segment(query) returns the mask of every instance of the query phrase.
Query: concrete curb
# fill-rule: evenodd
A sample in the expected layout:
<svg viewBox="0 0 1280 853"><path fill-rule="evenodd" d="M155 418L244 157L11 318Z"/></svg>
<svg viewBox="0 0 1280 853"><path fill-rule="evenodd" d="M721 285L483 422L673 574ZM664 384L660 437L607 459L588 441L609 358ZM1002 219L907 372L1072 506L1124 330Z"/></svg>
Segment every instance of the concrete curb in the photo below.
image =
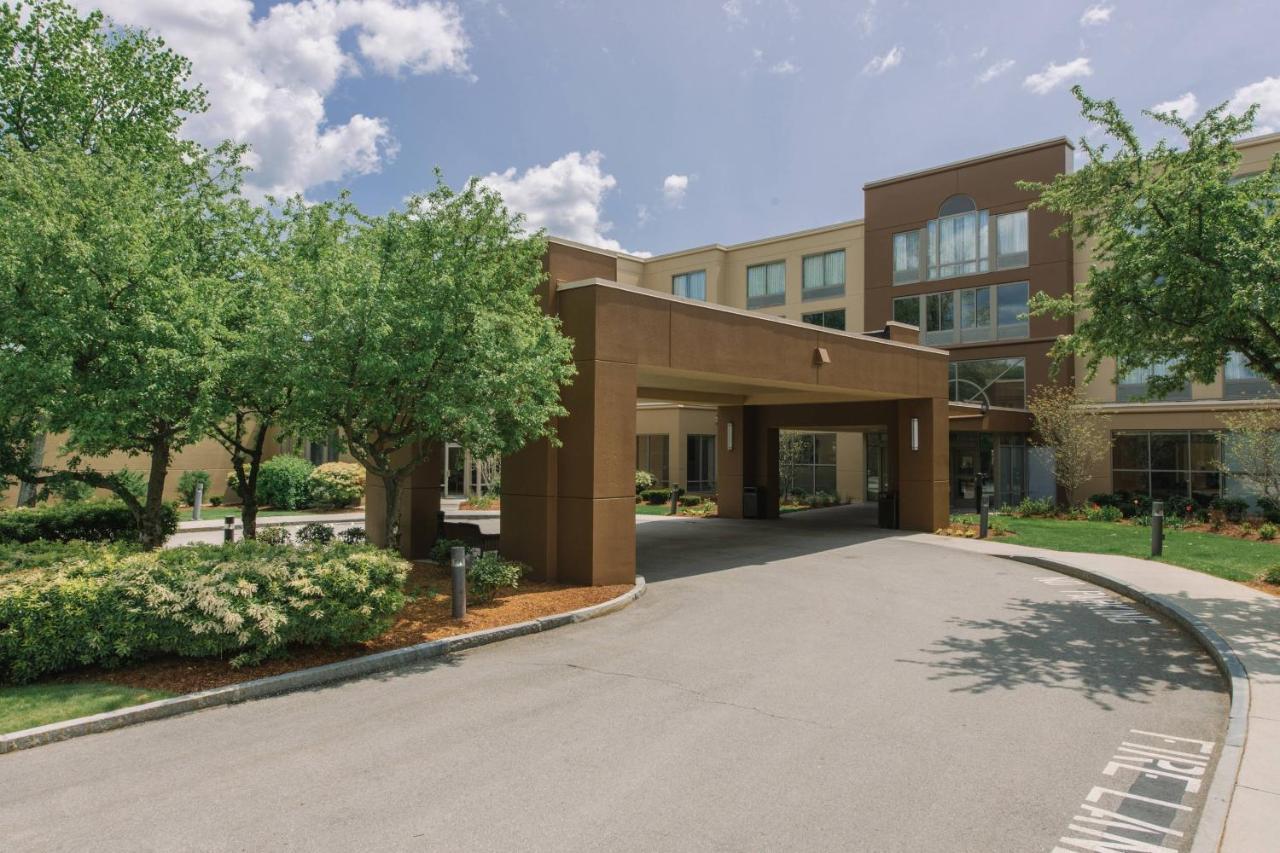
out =
<svg viewBox="0 0 1280 853"><path fill-rule="evenodd" d="M625 608L645 593L645 578L638 576L632 589L606 602L563 613L336 662L113 711L0 735L0 755L7 753L217 706L231 704L366 676L511 638L541 632L607 615Z"/></svg>
<svg viewBox="0 0 1280 853"><path fill-rule="evenodd" d="M1247 671L1226 640L1202 620L1161 595L1149 592L1109 576L1036 556L994 554L999 557L1065 574L1105 588L1138 602L1174 621L1206 650L1227 682L1230 695L1227 732L1189 853L1212 853L1219 849L1225 831L1229 809L1243 758L1247 736L1250 688Z"/></svg>

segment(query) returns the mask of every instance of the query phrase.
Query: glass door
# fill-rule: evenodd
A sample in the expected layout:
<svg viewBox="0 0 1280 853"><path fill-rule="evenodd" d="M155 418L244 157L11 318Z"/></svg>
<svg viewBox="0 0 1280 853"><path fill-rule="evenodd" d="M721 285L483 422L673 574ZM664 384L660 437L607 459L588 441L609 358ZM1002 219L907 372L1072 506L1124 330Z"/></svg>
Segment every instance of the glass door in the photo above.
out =
<svg viewBox="0 0 1280 853"><path fill-rule="evenodd" d="M445 449L444 474L443 490L446 497L463 497L465 485L464 479L465 463L465 454L463 449L460 445L453 443L447 443Z"/></svg>

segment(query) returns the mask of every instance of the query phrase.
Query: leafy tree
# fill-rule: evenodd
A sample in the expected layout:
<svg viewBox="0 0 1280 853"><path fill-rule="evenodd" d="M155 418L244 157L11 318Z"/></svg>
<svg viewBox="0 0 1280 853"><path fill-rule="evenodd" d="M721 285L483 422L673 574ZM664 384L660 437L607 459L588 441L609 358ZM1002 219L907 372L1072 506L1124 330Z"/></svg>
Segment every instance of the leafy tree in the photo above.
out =
<svg viewBox="0 0 1280 853"><path fill-rule="evenodd" d="M1081 390L1073 386L1050 385L1037 387L1027 404L1033 417L1036 444L1054 451L1054 479L1069 503L1092 478L1092 471L1109 457L1111 443L1107 416L1091 403Z"/></svg>
<svg viewBox="0 0 1280 853"><path fill-rule="evenodd" d="M132 156L119 157L105 147L90 155L79 148L48 145L33 153L15 147L0 151L0 423L5 473L39 485L70 479L113 491L138 515L142 545L153 548L163 542L162 493L173 452L205 435L216 408L212 329L217 327L221 290L234 275L236 255L225 250L237 243L244 223L234 202L240 181L239 150L227 148L208 155L196 149L149 157L144 170ZM86 460L118 451L150 459L145 500L134 496L121 473L103 473ZM61 466L42 466L22 454L40 428L66 435Z"/></svg>
<svg viewBox="0 0 1280 853"><path fill-rule="evenodd" d="M1280 156L1263 173L1242 181L1233 177L1241 157L1232 141L1252 130L1256 105L1238 117L1227 113L1224 104L1210 110L1193 125L1174 113L1145 113L1183 136L1180 148L1163 140L1147 149L1113 100L1093 100L1075 87L1084 117L1119 143L1117 149L1080 140L1089 162L1072 174L1060 175L1048 184L1024 182L1018 186L1042 194L1036 205L1066 217L1059 231L1092 248L1093 261L1086 284L1071 295L1055 298L1038 293L1031 302L1032 313L1077 317L1074 333L1060 338L1052 350L1056 359L1081 355L1092 375L1103 358L1115 358L1118 375L1167 361L1167 370L1149 380L1149 395L1159 398L1191 381L1211 383L1230 352L1241 352L1252 369L1280 383L1280 207Z"/></svg>
<svg viewBox="0 0 1280 853"><path fill-rule="evenodd" d="M1259 496L1273 500L1280 499L1280 410L1272 408L1221 413L1221 419L1227 431L1220 433L1220 439L1227 450L1227 456L1216 465L1222 473L1240 479Z"/></svg>
<svg viewBox="0 0 1280 853"><path fill-rule="evenodd" d="M796 492L797 467L812 456L812 435L804 433L782 430L779 434L779 475L780 491L779 500L783 501Z"/></svg>
<svg viewBox="0 0 1280 853"><path fill-rule="evenodd" d="M572 377L571 342L561 333L559 319L543 314L534 292L542 279L543 239L522 234L520 217L509 214L496 194L473 181L458 193L443 184L438 178L431 194L410 198L405 207L377 218L362 216L347 199L307 206L297 199L287 207L286 268L293 270L292 294L308 340L301 366L306 382L295 382L300 431L319 435L337 427L351 455L383 483L387 512L385 527L374 538L390 547L398 546L400 491L406 476L426 460L430 445L455 440L481 456L510 453L532 440L553 435L553 419L564 414L558 391Z"/></svg>

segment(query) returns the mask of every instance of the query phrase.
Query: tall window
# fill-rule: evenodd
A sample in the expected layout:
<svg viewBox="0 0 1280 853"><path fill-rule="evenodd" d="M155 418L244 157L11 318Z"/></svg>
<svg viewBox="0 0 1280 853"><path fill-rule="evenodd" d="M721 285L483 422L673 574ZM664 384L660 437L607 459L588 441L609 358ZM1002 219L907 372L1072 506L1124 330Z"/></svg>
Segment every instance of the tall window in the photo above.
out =
<svg viewBox="0 0 1280 853"><path fill-rule="evenodd" d="M784 497L789 494L802 496L820 492L836 495L836 433L788 433L781 439L795 444L790 453L780 454L784 457L780 462L780 476Z"/></svg>
<svg viewBox="0 0 1280 853"><path fill-rule="evenodd" d="M687 436L687 489L692 492L710 492L716 489L716 455L714 435L691 435Z"/></svg>
<svg viewBox="0 0 1280 853"><path fill-rule="evenodd" d="M638 434L636 438L636 469L650 472L659 485L666 486L670 484L669 473L669 434Z"/></svg>
<svg viewBox="0 0 1280 853"><path fill-rule="evenodd" d="M938 218L930 221L921 229L898 233L893 236L893 284L904 284L987 272L993 269L1007 269L1025 266L1029 263L1028 217L1026 210L997 215L994 229L989 226L989 212L978 210L972 199L963 195L955 195L946 200L940 208Z"/></svg>
<svg viewBox="0 0 1280 853"><path fill-rule="evenodd" d="M802 299L815 299L843 295L845 286L845 250L838 250L821 254L810 255L803 258L802 273Z"/></svg>
<svg viewBox="0 0 1280 853"><path fill-rule="evenodd" d="M1276 396L1280 390L1261 374L1251 369L1243 355L1239 353L1231 353L1224 367L1224 396L1229 399L1254 398Z"/></svg>
<svg viewBox="0 0 1280 853"><path fill-rule="evenodd" d="M1148 496L1153 499L1190 498L1205 506L1221 492L1221 476L1217 467L1221 452L1217 434L1209 431L1115 431L1113 435L1113 490Z"/></svg>
<svg viewBox="0 0 1280 853"><path fill-rule="evenodd" d="M955 292L944 292L925 295L925 321L923 342L927 345L941 345L954 343L955 311Z"/></svg>
<svg viewBox="0 0 1280 853"><path fill-rule="evenodd" d="M949 366L950 378L949 398L954 401L984 403L996 407L1023 409L1026 404L1025 371L1025 358L1017 357L952 362Z"/></svg>
<svg viewBox="0 0 1280 853"><path fill-rule="evenodd" d="M1024 338L1029 336L1028 304L1029 286L1026 282L896 298L893 305L893 320L922 327L925 334L924 343L933 346L949 346L953 344Z"/></svg>
<svg viewBox="0 0 1280 853"><path fill-rule="evenodd" d="M785 262L780 261L747 267L747 302L749 309L783 304L785 300Z"/></svg>
<svg viewBox="0 0 1280 853"><path fill-rule="evenodd" d="M1150 379L1155 376L1166 376L1170 365L1170 361L1162 361L1146 367L1136 368L1121 376L1117 384L1117 401L1122 402L1138 401L1146 397ZM1182 388L1169 393L1161 399L1171 401L1183 401L1191 399L1190 383L1186 383Z"/></svg>
<svg viewBox="0 0 1280 853"><path fill-rule="evenodd" d="M705 301L707 297L706 290L706 270L700 270L672 276L672 291L674 295Z"/></svg>
<svg viewBox="0 0 1280 853"><path fill-rule="evenodd" d="M845 309L834 310L801 314L803 322L832 329L846 330L845 319Z"/></svg>
<svg viewBox="0 0 1280 853"><path fill-rule="evenodd" d="M920 305L921 297L917 296L896 298L893 303L893 319L898 322L920 327Z"/></svg>
<svg viewBox="0 0 1280 853"><path fill-rule="evenodd" d="M997 338L1002 339L1012 339L1029 337L1028 305L1029 295L1029 286L1027 282L1017 283L998 286L998 319Z"/></svg>

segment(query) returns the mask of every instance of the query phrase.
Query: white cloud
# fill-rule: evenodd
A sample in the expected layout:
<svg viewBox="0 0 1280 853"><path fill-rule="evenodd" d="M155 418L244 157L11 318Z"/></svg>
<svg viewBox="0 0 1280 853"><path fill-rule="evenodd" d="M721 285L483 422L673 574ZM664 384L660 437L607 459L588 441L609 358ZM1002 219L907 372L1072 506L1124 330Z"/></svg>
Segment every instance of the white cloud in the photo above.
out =
<svg viewBox="0 0 1280 853"><path fill-rule="evenodd" d="M977 82L984 84L1006 73L1015 65L1015 61L1011 59L1007 59L995 63L987 68L977 76Z"/></svg>
<svg viewBox="0 0 1280 853"><path fill-rule="evenodd" d="M744 6L742 0L726 0L722 4L721 8L731 24L740 24L746 22Z"/></svg>
<svg viewBox="0 0 1280 853"><path fill-rule="evenodd" d="M1036 94L1043 95L1074 79L1092 76L1092 71L1089 58L1079 57L1064 64L1050 63L1044 71L1027 76L1023 82L1024 87Z"/></svg>
<svg viewBox="0 0 1280 853"><path fill-rule="evenodd" d="M636 207L636 217L637 225L643 228L652 220L652 216L647 205L641 204Z"/></svg>
<svg viewBox="0 0 1280 853"><path fill-rule="evenodd" d="M1237 114L1243 113L1250 106L1255 103L1259 105L1254 132L1258 134L1272 133L1280 129L1280 77L1268 77L1262 80L1237 89L1228 103L1228 111Z"/></svg>
<svg viewBox="0 0 1280 853"><path fill-rule="evenodd" d="M774 64L768 69L770 74L781 76L787 76L795 74L800 71L800 67L796 65L789 60L783 60Z"/></svg>
<svg viewBox="0 0 1280 853"><path fill-rule="evenodd" d="M868 35L875 29L875 8L877 4L877 0L868 0L862 12L857 16L856 21L864 37Z"/></svg>
<svg viewBox="0 0 1280 853"><path fill-rule="evenodd" d="M1079 22L1081 26L1096 26L1108 23L1115 8L1101 4L1094 4L1085 9L1081 16Z"/></svg>
<svg viewBox="0 0 1280 853"><path fill-rule="evenodd" d="M863 68L863 74L879 75L899 65L902 59L903 51L899 45L894 45L885 55L873 57Z"/></svg>
<svg viewBox="0 0 1280 853"><path fill-rule="evenodd" d="M1198 109L1198 100L1194 93L1187 92L1177 98L1158 103L1151 107L1151 111L1157 113L1164 113L1177 112L1182 119L1190 119Z"/></svg>
<svg viewBox="0 0 1280 853"><path fill-rule="evenodd" d="M975 61L979 61L986 57L988 53L988 46L983 46L971 54L971 59Z"/></svg>
<svg viewBox="0 0 1280 853"><path fill-rule="evenodd" d="M388 75L448 72L466 76L468 40L458 7L439 0L300 0L279 3L257 18L251 0L75 0L84 9L98 7L120 23L152 29L193 63L193 76L208 88L212 110L187 122L187 133L208 144L228 138L253 146L248 159L255 171L249 178L250 192L286 195L328 182L377 171L398 149L385 118L356 113L343 122L329 121L325 102L341 79L362 73L365 68Z"/></svg>
<svg viewBox="0 0 1280 853"><path fill-rule="evenodd" d="M682 206L689 184L689 179L688 175L671 174L664 179L662 189L664 199L668 206L677 207Z"/></svg>
<svg viewBox="0 0 1280 853"><path fill-rule="evenodd" d="M501 173L492 173L481 179L483 183L500 193L508 207L525 215L530 229L544 228L552 235L615 251L623 251L618 241L605 236L613 225L604 220L602 207L605 196L616 187L617 180L601 168L603 156L598 150L584 154L574 151L547 165L534 165L520 174L514 166Z"/></svg>

